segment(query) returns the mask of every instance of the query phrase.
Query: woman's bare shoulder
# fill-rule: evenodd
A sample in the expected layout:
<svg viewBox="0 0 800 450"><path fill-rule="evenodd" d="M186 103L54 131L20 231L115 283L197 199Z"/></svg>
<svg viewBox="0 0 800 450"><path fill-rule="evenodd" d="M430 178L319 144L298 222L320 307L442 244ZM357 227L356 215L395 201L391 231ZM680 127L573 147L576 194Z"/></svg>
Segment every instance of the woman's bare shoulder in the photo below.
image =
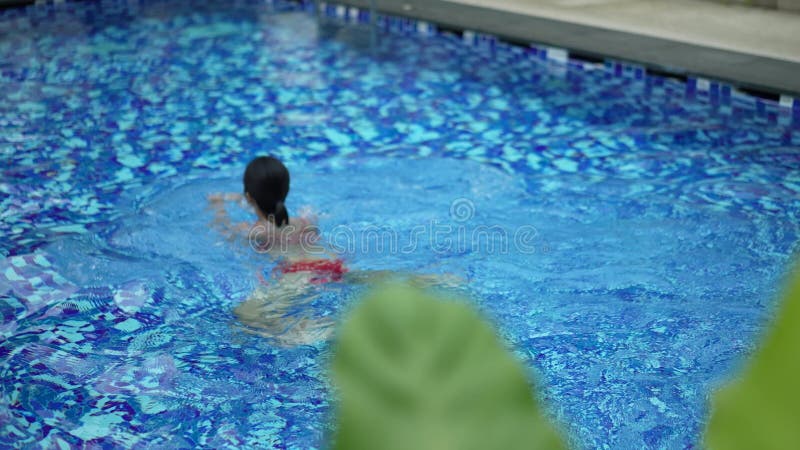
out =
<svg viewBox="0 0 800 450"><path fill-rule="evenodd" d="M294 217L290 219L290 224L296 229L303 231L312 231L308 229L316 229L318 222L318 218L309 207L304 207L300 209L298 216Z"/></svg>

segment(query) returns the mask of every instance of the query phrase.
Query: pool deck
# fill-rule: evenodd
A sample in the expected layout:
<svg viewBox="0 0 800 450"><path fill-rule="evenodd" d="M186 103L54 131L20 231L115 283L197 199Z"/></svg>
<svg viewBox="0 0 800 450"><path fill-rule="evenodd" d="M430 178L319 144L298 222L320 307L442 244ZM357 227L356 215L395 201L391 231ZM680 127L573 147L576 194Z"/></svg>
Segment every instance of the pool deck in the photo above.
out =
<svg viewBox="0 0 800 450"><path fill-rule="evenodd" d="M685 75L712 78L730 82L741 87L800 97L800 13L739 6L694 0L388 0L376 0L377 8L385 12L418 18L454 27L495 34L502 37L560 47L597 57L608 57L636 62ZM345 0L341 2L367 8L370 0Z"/></svg>

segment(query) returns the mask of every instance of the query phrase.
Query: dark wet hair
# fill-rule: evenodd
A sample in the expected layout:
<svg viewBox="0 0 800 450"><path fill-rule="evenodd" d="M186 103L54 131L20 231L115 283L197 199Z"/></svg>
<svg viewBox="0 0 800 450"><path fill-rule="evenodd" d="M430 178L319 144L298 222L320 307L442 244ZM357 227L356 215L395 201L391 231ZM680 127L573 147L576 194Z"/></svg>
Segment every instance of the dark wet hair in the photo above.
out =
<svg viewBox="0 0 800 450"><path fill-rule="evenodd" d="M244 192L250 196L264 216L273 218L275 224L280 227L288 224L289 220L288 212L284 203L289 191L290 177L288 170L278 159L270 156L262 156L256 158L249 163L243 176Z"/></svg>

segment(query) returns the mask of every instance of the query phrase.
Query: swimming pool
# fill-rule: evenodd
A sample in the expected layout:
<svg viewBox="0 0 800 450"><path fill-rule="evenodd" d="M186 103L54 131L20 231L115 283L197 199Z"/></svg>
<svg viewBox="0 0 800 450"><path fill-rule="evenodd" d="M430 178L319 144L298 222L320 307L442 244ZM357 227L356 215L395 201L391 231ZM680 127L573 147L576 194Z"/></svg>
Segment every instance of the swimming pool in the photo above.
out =
<svg viewBox="0 0 800 450"><path fill-rule="evenodd" d="M248 246L227 243L208 228L207 192L239 190L243 165L256 154L270 153L284 159L292 172L291 212L306 204L318 212L323 235L356 268L454 274L468 280L465 289L521 359L538 374L549 413L565 427L576 448L682 448L695 446L705 417L707 394L735 371L768 317L781 278L797 246L800 205L800 127L796 112L732 94L694 91L675 79L617 75L601 66L564 64L535 58L501 43L470 45L454 34L381 32L375 42L364 26L317 20L303 6L289 2L146 1L73 3L0 12L0 153L4 161L0 186L0 305L1 447L78 447L84 444L138 448L253 447L320 448L328 429L331 400L325 373L330 343L284 348L240 329L230 311L252 291L268 263ZM359 294L359 288L334 284L321 289L311 308L315 315L339 317Z"/></svg>

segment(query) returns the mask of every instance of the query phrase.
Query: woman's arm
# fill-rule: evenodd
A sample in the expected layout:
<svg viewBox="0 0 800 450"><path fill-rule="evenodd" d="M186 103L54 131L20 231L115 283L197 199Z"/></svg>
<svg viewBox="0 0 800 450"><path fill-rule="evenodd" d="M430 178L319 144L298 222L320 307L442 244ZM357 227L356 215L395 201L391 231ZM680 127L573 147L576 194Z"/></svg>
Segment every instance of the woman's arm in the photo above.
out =
<svg viewBox="0 0 800 450"><path fill-rule="evenodd" d="M234 224L231 220L226 208L225 202L233 202L242 201L244 197L240 194L236 193L213 193L208 195L209 208L213 211L214 217L211 223L212 227L230 240L240 236L242 231L247 229L250 225L244 224Z"/></svg>

